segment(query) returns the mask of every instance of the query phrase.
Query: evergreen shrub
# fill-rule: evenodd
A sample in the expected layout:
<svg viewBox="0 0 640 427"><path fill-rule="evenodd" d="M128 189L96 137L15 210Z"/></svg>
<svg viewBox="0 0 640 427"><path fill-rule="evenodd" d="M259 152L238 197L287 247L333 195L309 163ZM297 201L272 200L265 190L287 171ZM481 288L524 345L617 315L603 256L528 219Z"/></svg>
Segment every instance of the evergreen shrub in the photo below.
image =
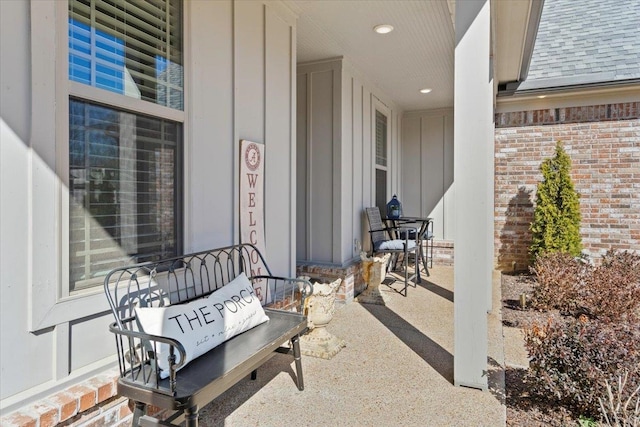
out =
<svg viewBox="0 0 640 427"><path fill-rule="evenodd" d="M582 248L580 229L581 218L578 194L575 190L570 174L571 166L571 159L564 149L562 142L557 140L555 155L551 158L544 160L541 165L542 181L538 183L536 197L536 205L534 211L534 218L530 228L532 235L532 243L530 249L530 253L534 259L540 254L548 252L565 252L575 256L580 256Z"/></svg>

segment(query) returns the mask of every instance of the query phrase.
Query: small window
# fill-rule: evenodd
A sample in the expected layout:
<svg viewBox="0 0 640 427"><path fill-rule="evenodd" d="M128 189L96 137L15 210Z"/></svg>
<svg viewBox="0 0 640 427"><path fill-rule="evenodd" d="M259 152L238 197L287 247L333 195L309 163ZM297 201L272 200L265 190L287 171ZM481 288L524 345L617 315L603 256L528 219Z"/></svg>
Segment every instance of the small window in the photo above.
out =
<svg viewBox="0 0 640 427"><path fill-rule="evenodd" d="M375 114L375 194L376 206L380 207L380 212L386 213L387 193L387 156L388 120L387 116L376 109Z"/></svg>

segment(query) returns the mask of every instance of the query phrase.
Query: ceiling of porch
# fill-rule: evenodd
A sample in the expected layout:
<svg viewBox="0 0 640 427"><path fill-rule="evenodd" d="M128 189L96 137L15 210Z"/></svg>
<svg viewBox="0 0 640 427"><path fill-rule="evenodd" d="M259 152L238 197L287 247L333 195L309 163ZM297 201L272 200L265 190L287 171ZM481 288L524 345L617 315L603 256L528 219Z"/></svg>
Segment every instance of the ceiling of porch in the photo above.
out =
<svg viewBox="0 0 640 427"><path fill-rule="evenodd" d="M317 0L283 0L298 15L297 32L297 63L308 62L343 56L386 96L398 105L403 111L409 111L453 107L455 35L453 21L456 1L362 0L323 1ZM513 64L510 68L517 71L508 80L518 80L522 58L522 52L531 2L541 0L524 0L516 2L498 2L497 13L505 18L504 23L512 23L507 27L496 26L496 40L506 40L513 50L502 56ZM395 28L391 33L381 35L372 30L378 24L390 24ZM422 88L432 88L431 93L425 94L419 93Z"/></svg>

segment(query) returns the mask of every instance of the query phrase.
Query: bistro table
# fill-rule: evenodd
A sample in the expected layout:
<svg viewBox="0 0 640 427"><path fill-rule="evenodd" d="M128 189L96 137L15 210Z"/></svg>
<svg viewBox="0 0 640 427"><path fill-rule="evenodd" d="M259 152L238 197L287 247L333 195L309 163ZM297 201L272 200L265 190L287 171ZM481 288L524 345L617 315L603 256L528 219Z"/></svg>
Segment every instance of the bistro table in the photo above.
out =
<svg viewBox="0 0 640 427"><path fill-rule="evenodd" d="M397 218L384 217L383 220L388 223L391 227L396 228L411 224L415 224L418 231L415 237L416 243L419 247L418 251L418 255L422 261L427 276L430 275L427 264L427 260L428 256L425 252L422 244L425 239L428 243L433 237L433 218L429 217L402 216ZM404 238L403 231L399 231L397 236L393 237L400 238ZM409 238L413 238L412 233L410 233Z"/></svg>

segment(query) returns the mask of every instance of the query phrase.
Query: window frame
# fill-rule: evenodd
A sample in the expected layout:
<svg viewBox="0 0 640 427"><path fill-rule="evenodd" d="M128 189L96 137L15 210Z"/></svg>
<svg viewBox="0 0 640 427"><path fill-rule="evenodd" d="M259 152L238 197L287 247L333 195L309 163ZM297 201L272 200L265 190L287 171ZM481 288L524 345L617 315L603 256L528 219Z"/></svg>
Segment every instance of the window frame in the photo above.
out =
<svg viewBox="0 0 640 427"><path fill-rule="evenodd" d="M392 160L391 156L392 134L392 117L390 108L383 103L377 97L372 96L373 100L371 109L372 161L373 166L372 171L373 183L371 191L371 199L376 206L377 183L376 172L379 170L386 172L385 192L386 196L385 201L390 199ZM387 120L386 133L386 166L378 164L376 152L377 146L377 124L376 111L385 116ZM386 214L386 207L381 213Z"/></svg>
<svg viewBox="0 0 640 427"><path fill-rule="evenodd" d="M31 89L32 117L30 147L30 165L29 202L30 208L29 243L28 322L29 330L33 332L109 310L102 285L71 293L69 286L69 98L73 97L81 100L131 112L148 115L181 123L182 134L177 171L181 185L181 198L176 216L179 247L184 247L185 225L185 198L187 183L185 174L187 154L188 83L187 68L188 62L188 2L183 2L182 26L183 34L183 87L184 98L182 111L71 81L68 76L68 1L45 2L38 0L31 0L31 67L33 83Z"/></svg>

